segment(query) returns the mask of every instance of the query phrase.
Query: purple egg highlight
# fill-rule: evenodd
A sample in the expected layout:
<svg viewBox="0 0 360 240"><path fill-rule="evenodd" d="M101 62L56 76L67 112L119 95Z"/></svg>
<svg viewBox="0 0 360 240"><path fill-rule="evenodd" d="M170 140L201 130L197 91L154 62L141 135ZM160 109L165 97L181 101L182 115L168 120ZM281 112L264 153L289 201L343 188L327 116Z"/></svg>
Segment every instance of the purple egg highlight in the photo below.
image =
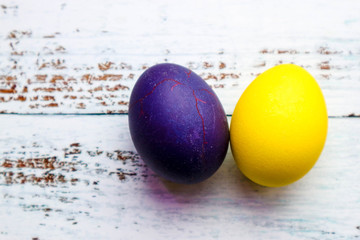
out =
<svg viewBox="0 0 360 240"><path fill-rule="evenodd" d="M166 179L174 182L188 184L201 182L214 174L223 162L228 149L229 137L229 130L225 112L217 96L203 79L187 68L174 64L165 63L156 65L146 70L137 81L132 91L129 106L129 126L132 139L136 149L146 164L156 173Z"/></svg>

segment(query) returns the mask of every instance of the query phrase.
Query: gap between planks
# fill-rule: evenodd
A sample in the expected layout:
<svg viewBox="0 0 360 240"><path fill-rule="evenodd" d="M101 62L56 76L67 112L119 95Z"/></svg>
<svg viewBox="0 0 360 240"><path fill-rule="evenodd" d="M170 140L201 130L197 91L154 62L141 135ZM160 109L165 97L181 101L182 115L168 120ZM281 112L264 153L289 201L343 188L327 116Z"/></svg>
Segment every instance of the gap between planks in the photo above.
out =
<svg viewBox="0 0 360 240"><path fill-rule="evenodd" d="M8 115L27 116L109 116L113 115L128 116L128 113L17 113L13 112L15 113L0 113L0 116ZM352 113L348 115L336 116L328 116L328 118L360 118L360 114L356 114ZM232 117L232 114L226 114L227 117Z"/></svg>

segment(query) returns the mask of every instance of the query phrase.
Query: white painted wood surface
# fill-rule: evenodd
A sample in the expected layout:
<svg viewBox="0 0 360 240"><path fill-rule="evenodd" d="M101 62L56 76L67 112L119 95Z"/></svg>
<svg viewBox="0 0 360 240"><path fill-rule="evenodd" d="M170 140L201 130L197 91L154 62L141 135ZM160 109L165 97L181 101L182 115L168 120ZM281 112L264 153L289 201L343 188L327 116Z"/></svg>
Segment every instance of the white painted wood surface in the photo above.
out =
<svg viewBox="0 0 360 240"><path fill-rule="evenodd" d="M27 1L12 0L0 2L0 113L0 151L0 239L257 239L360 239L359 152L360 148L360 100L360 2L356 0L342 1L308 0L293 2L283 0L175 1L84 0L74 1ZM289 186L280 188L264 188L250 182L237 170L230 151L218 172L205 182L190 186L177 185L160 179L147 168L136 153L129 135L126 112L131 90L136 80L147 67L162 62L172 62L187 66L204 78L215 90L229 116L245 87L260 73L277 64L291 62L305 67L317 80L325 95L329 114L329 136L324 150L314 169L301 180ZM90 113L121 113L125 115L86 115Z"/></svg>
<svg viewBox="0 0 360 240"><path fill-rule="evenodd" d="M0 23L0 112L43 113L93 113L126 112L130 92L136 80L145 68L161 62L173 62L189 67L208 81L218 94L227 113L231 114L239 96L256 75L277 64L291 62L303 66L313 74L322 88L328 104L329 115L334 116L360 113L360 63L360 5L357 0L341 1L320 1L306 0L295 3L284 0L268 1L192 1L188 0L178 1L118 1L45 1L10 1L2 4Z"/></svg>
<svg viewBox="0 0 360 240"><path fill-rule="evenodd" d="M192 185L178 185L160 179L148 169L134 152L134 148L130 138L126 116L51 116L50 121L48 116L0 116L2 131L0 138L1 169L0 175L1 193L0 213L3 217L1 221L1 239L28 239L33 236L42 239L233 239L355 239L360 235L360 226L359 163L360 136L352 133L360 130L360 120L353 118L331 118L329 122L329 134L325 149L317 163L307 176L290 186L279 188L265 188L250 182L241 175L237 168L230 152L221 168L214 176L200 184ZM52 165L45 166L43 159L53 159ZM20 159L26 166L18 167ZM8 167L3 167L6 160ZM34 168L28 163L35 163Z"/></svg>

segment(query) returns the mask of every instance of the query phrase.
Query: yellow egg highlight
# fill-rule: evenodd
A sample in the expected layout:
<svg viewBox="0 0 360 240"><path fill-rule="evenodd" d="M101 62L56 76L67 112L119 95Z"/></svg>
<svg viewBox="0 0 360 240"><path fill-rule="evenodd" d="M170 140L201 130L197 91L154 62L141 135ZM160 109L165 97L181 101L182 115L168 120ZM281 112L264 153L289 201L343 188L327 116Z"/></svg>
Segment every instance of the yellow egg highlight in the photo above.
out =
<svg viewBox="0 0 360 240"><path fill-rule="evenodd" d="M275 187L287 185L301 178L313 167L320 155L325 143L327 133L328 119L325 101L320 88L316 81L304 68L291 64L283 64L272 68L259 75L247 88L240 98L236 106L231 120L230 133L231 149L238 167L245 176L254 182L264 186Z"/></svg>

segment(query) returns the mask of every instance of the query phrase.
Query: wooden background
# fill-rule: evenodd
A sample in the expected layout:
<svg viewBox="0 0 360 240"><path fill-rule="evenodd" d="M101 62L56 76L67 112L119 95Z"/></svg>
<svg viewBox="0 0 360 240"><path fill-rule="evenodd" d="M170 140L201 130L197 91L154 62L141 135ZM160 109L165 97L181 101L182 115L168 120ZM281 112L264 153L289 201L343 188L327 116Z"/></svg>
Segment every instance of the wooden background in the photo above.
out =
<svg viewBox="0 0 360 240"><path fill-rule="evenodd" d="M360 2L356 0L312 1L261 0L203 1L90 0L68 1L30 1L11 0L0 2L0 122L0 239L356 239L360 238L360 40ZM326 98L329 116L329 131L324 151L314 168L300 181L282 188L267 188L251 183L237 170L230 150L223 165L214 176L202 183L189 186L177 185L158 178L137 155L129 135L127 115L129 96L137 79L144 70L153 65L161 62L171 62L187 66L205 79L218 95L228 115L229 123L236 102L248 84L261 72L280 63L293 63L303 66L316 78Z"/></svg>

